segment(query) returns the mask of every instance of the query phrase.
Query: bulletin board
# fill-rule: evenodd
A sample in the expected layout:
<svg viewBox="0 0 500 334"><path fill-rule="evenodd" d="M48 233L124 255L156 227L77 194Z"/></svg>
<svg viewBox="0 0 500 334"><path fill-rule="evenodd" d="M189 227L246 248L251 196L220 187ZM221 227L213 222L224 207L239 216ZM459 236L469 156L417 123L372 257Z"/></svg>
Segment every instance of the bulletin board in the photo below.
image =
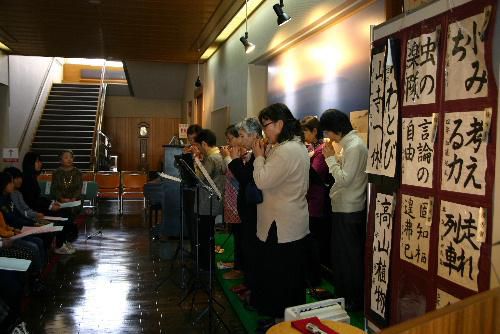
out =
<svg viewBox="0 0 500 334"><path fill-rule="evenodd" d="M478 0L463 5L377 41L373 43L370 77L370 99L368 145L368 164L369 180L373 185L371 193L366 251L365 306L367 319L381 328L399 323L488 289L490 280L493 190L496 141L497 90L492 63L492 50L496 1Z"/></svg>

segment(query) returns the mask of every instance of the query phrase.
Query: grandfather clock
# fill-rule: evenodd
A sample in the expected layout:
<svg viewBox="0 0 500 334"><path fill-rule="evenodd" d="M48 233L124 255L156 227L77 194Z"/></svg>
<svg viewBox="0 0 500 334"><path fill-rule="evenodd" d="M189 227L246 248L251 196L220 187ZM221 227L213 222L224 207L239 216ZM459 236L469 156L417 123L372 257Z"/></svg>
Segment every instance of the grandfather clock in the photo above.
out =
<svg viewBox="0 0 500 334"><path fill-rule="evenodd" d="M142 122L138 124L138 129L139 151L139 170L146 171L148 170L148 149L149 133L150 127L148 123Z"/></svg>

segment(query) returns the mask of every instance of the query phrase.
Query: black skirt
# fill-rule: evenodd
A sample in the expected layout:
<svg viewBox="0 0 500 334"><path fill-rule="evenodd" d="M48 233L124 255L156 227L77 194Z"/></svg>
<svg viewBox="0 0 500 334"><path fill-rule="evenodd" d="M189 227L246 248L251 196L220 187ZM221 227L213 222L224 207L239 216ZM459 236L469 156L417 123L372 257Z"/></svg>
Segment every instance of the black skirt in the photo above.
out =
<svg viewBox="0 0 500 334"><path fill-rule="evenodd" d="M308 254L307 248L308 244L307 237L296 241L285 243L277 243L277 237L276 224L272 223L266 242L257 240L256 245L256 257L257 261L254 265L255 271L255 285L251 295L251 302L258 312L267 316L280 318L284 316L284 310L288 307L304 304L306 300L306 265Z"/></svg>

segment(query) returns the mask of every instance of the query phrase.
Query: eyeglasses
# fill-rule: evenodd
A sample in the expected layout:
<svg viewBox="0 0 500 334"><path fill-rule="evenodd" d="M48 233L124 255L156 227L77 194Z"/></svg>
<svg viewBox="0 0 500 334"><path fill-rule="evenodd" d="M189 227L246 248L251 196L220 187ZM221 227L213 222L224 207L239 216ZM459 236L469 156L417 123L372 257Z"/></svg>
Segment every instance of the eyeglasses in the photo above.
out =
<svg viewBox="0 0 500 334"><path fill-rule="evenodd" d="M262 127L264 129L268 126L273 123L276 123L272 121L266 124L263 124Z"/></svg>

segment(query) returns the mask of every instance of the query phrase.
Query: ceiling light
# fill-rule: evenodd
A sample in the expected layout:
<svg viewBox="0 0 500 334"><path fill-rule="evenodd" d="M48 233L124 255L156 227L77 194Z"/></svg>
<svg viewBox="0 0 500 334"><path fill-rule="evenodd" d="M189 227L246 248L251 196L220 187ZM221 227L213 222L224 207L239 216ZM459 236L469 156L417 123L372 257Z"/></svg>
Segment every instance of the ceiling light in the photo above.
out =
<svg viewBox="0 0 500 334"><path fill-rule="evenodd" d="M250 53L255 49L255 45L252 43L248 41L248 32L245 32L245 35L241 37L240 36L240 40L244 46L245 50L245 53Z"/></svg>
<svg viewBox="0 0 500 334"><path fill-rule="evenodd" d="M244 46L245 50L245 53L248 54L252 52L255 48L255 44L252 43L248 41L248 0L246 0L245 3L246 10L245 23L245 27L246 27L244 36L240 37L240 40Z"/></svg>
<svg viewBox="0 0 500 334"><path fill-rule="evenodd" d="M200 63L198 58L197 65L197 78L194 84L196 88L197 87L201 87L202 85L202 83L200 79ZM198 49L198 54L200 51L200 49Z"/></svg>
<svg viewBox="0 0 500 334"><path fill-rule="evenodd" d="M7 52L11 52L11 50L8 46L1 42L0 43L0 50L6 51Z"/></svg>
<svg viewBox="0 0 500 334"><path fill-rule="evenodd" d="M275 4L273 7L274 10L278 18L277 17L277 22L278 26L281 26L285 24L292 19L291 18L287 13L286 14L283 10L284 5L283 0L280 0L280 4Z"/></svg>

